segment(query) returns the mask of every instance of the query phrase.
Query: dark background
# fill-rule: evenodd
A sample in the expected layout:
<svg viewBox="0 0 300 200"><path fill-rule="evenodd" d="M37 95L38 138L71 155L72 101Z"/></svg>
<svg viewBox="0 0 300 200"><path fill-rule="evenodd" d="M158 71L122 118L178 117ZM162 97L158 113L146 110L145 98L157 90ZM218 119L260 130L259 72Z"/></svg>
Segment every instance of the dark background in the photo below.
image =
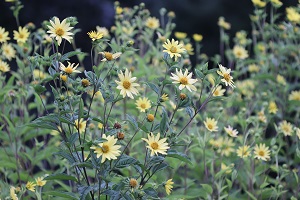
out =
<svg viewBox="0 0 300 200"><path fill-rule="evenodd" d="M146 8L150 10L151 15L158 17L160 8L164 7L169 11L174 11L176 15L175 22L177 26L175 30L185 32L190 36L194 33L199 33L204 35L202 52L212 56L219 52L219 30L217 23L219 16L224 16L226 20L231 23L231 30L227 32L232 36L241 29L246 30L250 35L250 22L249 15L253 13L254 8L251 0L143 0L125 0L120 2L120 7L132 7L143 2L146 4ZM38 28L43 20L48 20L55 15L61 19L71 16L77 16L79 23L75 28L79 28L83 31L76 35L77 46L81 48L84 52L90 51L90 44L87 39L87 31L94 30L97 25L109 28L114 24L114 1L109 0L27 0L22 2L24 6L20 13L20 23L22 27L29 22L33 22ZM9 8L11 4L1 0L0 3L0 25L10 31L10 37L13 38L12 31L17 29L15 20ZM298 0L282 0L284 3L280 11L285 13L285 7L297 4Z"/></svg>

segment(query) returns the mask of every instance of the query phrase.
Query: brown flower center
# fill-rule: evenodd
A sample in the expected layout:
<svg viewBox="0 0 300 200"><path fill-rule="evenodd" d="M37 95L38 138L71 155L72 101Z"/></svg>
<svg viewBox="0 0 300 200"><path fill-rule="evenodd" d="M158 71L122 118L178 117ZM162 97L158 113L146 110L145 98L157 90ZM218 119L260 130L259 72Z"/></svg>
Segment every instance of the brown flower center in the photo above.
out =
<svg viewBox="0 0 300 200"><path fill-rule="evenodd" d="M1 33L0 35L0 39L4 38L3 37Z"/></svg>
<svg viewBox="0 0 300 200"><path fill-rule="evenodd" d="M263 157L265 156L265 152L261 150L261 151L258 152L258 156L259 154L262 158Z"/></svg>
<svg viewBox="0 0 300 200"><path fill-rule="evenodd" d="M60 36L64 35L64 30L61 28L59 28L55 31L56 35Z"/></svg>
<svg viewBox="0 0 300 200"><path fill-rule="evenodd" d="M20 33L19 36L19 38L22 38L20 39L24 38L24 35Z"/></svg>
<svg viewBox="0 0 300 200"><path fill-rule="evenodd" d="M173 46L170 48L170 52L172 53L176 53L177 52L177 48Z"/></svg>
<svg viewBox="0 0 300 200"><path fill-rule="evenodd" d="M139 106L143 109L147 108L146 107L146 104L144 103L143 103Z"/></svg>
<svg viewBox="0 0 300 200"><path fill-rule="evenodd" d="M114 58L113 57L112 53L108 52L105 52L104 55L107 60L110 61Z"/></svg>
<svg viewBox="0 0 300 200"><path fill-rule="evenodd" d="M65 71L67 74L71 74L73 72L73 68L69 66L66 68L65 67Z"/></svg>
<svg viewBox="0 0 300 200"><path fill-rule="evenodd" d="M213 125L212 124L208 124L207 126L209 129L213 129Z"/></svg>
<svg viewBox="0 0 300 200"><path fill-rule="evenodd" d="M129 182L130 187L135 188L137 185L138 184L136 179L132 178L131 178Z"/></svg>
<svg viewBox="0 0 300 200"><path fill-rule="evenodd" d="M123 86L125 89L129 89L131 87L131 83L130 82L126 80L127 81L123 81Z"/></svg>
<svg viewBox="0 0 300 200"><path fill-rule="evenodd" d="M103 153L107 153L109 150L109 146L104 144L102 147L102 151Z"/></svg>
<svg viewBox="0 0 300 200"><path fill-rule="evenodd" d="M230 75L226 73L224 73L223 76L226 81L226 82L230 82Z"/></svg>
<svg viewBox="0 0 300 200"><path fill-rule="evenodd" d="M188 79L186 77L182 77L180 80L180 83L184 85L187 85L188 83Z"/></svg>
<svg viewBox="0 0 300 200"><path fill-rule="evenodd" d="M155 150L159 149L158 148L158 144L155 142L154 141L151 145L151 148Z"/></svg>

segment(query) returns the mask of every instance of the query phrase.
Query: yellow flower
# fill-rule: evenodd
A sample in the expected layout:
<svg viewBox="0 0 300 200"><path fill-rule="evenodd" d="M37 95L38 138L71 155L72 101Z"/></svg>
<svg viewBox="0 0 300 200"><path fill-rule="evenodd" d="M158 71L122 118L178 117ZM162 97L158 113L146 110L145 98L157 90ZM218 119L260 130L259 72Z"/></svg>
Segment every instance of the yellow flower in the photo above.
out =
<svg viewBox="0 0 300 200"><path fill-rule="evenodd" d="M15 192L16 192L16 188L12 186L10 188L10 196L12 200L18 200L18 198Z"/></svg>
<svg viewBox="0 0 300 200"><path fill-rule="evenodd" d="M254 5L255 6L260 7L261 8L266 6L266 2L259 0L252 0L252 2Z"/></svg>
<svg viewBox="0 0 300 200"><path fill-rule="evenodd" d="M187 37L187 33L181 32L175 32L175 34L174 34L177 39L185 39Z"/></svg>
<svg viewBox="0 0 300 200"><path fill-rule="evenodd" d="M20 27L19 26L18 31L13 31L14 33L14 40L15 40L19 43L25 43L27 40L30 34L30 33L26 27Z"/></svg>
<svg viewBox="0 0 300 200"><path fill-rule="evenodd" d="M67 61L68 62L68 66L66 68L63 63L60 62L60 70L64 72L69 75L73 73L82 73L78 70L76 70L79 64L77 64L74 68L74 64L76 63L72 63L71 65L71 63Z"/></svg>
<svg viewBox="0 0 300 200"><path fill-rule="evenodd" d="M0 60L0 72L5 72L3 73L10 71L10 68L8 64L4 61Z"/></svg>
<svg viewBox="0 0 300 200"><path fill-rule="evenodd" d="M99 52L99 54L101 54L104 58L101 60L102 62L114 60L120 57L122 53L121 52L117 52L113 54L109 52Z"/></svg>
<svg viewBox="0 0 300 200"><path fill-rule="evenodd" d="M248 57L248 53L247 49L246 51L244 47L236 45L235 47L234 45L233 52L234 56L237 58L242 60Z"/></svg>
<svg viewBox="0 0 300 200"><path fill-rule="evenodd" d="M300 22L300 15L296 10L296 9L292 7L287 7L289 8L286 8L287 17L289 21L293 22L298 23Z"/></svg>
<svg viewBox="0 0 300 200"><path fill-rule="evenodd" d="M205 119L204 124L208 131L209 130L211 132L217 132L218 130L217 121L213 118L206 118L206 121Z"/></svg>
<svg viewBox="0 0 300 200"><path fill-rule="evenodd" d="M175 61L177 61L177 58L180 57L181 57L181 53L185 52L185 49L183 48L183 44L179 44L179 42L174 40L173 38L171 42L170 41L168 38L167 40L164 44L163 47L166 49L162 51L165 52L169 54L171 58L175 57Z"/></svg>
<svg viewBox="0 0 300 200"><path fill-rule="evenodd" d="M237 137L238 131L229 125L227 126L229 127L224 127L225 131L229 136L233 137Z"/></svg>
<svg viewBox="0 0 300 200"><path fill-rule="evenodd" d="M184 47L189 55L194 55L194 51L193 53L194 49L192 45L193 44L188 43L185 45L184 46Z"/></svg>
<svg viewBox="0 0 300 200"><path fill-rule="evenodd" d="M107 140L106 142L100 143L96 146L89 147L91 148L89 149L94 149L94 152L98 159L101 155L102 156L101 163L104 163L106 159L111 160L117 159L117 156L119 156L121 152L120 151L121 146L119 145L115 145L117 141L117 139L112 136L106 136L104 133L102 137L102 138Z"/></svg>
<svg viewBox="0 0 300 200"><path fill-rule="evenodd" d="M132 77L131 72L128 71L128 69L126 69L124 75L121 71L118 75L120 81L114 81L118 84L117 89L121 90L120 91L120 93L124 99L126 95L132 99L134 98L132 94L136 95L138 94L138 90L135 87L139 86L139 84L133 82L136 80L136 77Z"/></svg>
<svg viewBox="0 0 300 200"><path fill-rule="evenodd" d="M291 136L293 131L293 127L291 123L290 123L285 120L279 123L279 130L286 136Z"/></svg>
<svg viewBox="0 0 300 200"><path fill-rule="evenodd" d="M167 138L160 139L160 134L159 132L156 136L156 138L153 133L149 133L151 134L148 134L148 139L142 138L146 143L147 141L148 146L146 146L147 148L151 150L151 152L150 156L153 156L154 154L158 155L158 153L165 155L167 155L167 149L169 149L170 148L166 142Z"/></svg>
<svg viewBox="0 0 300 200"><path fill-rule="evenodd" d="M151 104L148 98L146 97L142 97L144 98L139 98L138 101L137 99L135 105L136 103L137 107L140 111L140 112L144 112L148 109L151 108Z"/></svg>
<svg viewBox="0 0 300 200"><path fill-rule="evenodd" d="M115 10L116 10L116 14L118 15L122 14L123 10L123 8L122 8L118 6L117 6Z"/></svg>
<svg viewBox="0 0 300 200"><path fill-rule="evenodd" d="M232 171L233 166L234 168L234 164L232 164L228 166L223 163L221 163L221 170L225 170L226 175L227 174L230 174Z"/></svg>
<svg viewBox="0 0 300 200"><path fill-rule="evenodd" d="M173 183L172 179L169 179L165 184L165 190L168 196L169 195L170 195L171 192L173 187L174 181Z"/></svg>
<svg viewBox="0 0 300 200"><path fill-rule="evenodd" d="M271 2L273 6L277 7L281 7L283 4L281 1L277 0L270 0L270 2Z"/></svg>
<svg viewBox="0 0 300 200"><path fill-rule="evenodd" d="M197 83L197 79L192 79L192 72L188 74L188 70L186 69L183 75L181 68L179 72L177 68L176 69L176 74L171 73L172 77L169 77L175 81L171 82L175 84L179 83L179 90L181 90L186 87L191 93L193 89L195 91L197 90L195 86L193 85L196 81Z"/></svg>
<svg viewBox="0 0 300 200"><path fill-rule="evenodd" d="M276 114L276 113L278 110L276 103L274 101L270 101L272 102L269 102L269 108L268 106L269 113Z"/></svg>
<svg viewBox="0 0 300 200"><path fill-rule="evenodd" d="M260 159L266 161L270 160L270 152L269 147L266 147L265 144L261 144L257 145L257 143L254 149L254 157L258 159Z"/></svg>
<svg viewBox="0 0 300 200"><path fill-rule="evenodd" d="M226 86L228 86L228 85L233 88L235 87L234 82L231 80L233 79L231 75L230 76L231 69L228 69L224 67L220 64L219 65L219 69L221 69L217 71L218 74L224 78L220 80L225 83Z"/></svg>
<svg viewBox="0 0 300 200"><path fill-rule="evenodd" d="M59 19L60 18L54 17L54 23L51 19L50 21L51 25L52 26L48 25L49 31L48 29L47 33L50 33L50 37L55 39L59 45L61 44L62 40L63 39L67 40L70 44L71 42L72 37L73 33L69 31L74 28L69 26L71 25L66 20L68 19L64 19L61 23Z"/></svg>
<svg viewBox="0 0 300 200"><path fill-rule="evenodd" d="M284 77L278 74L276 78L276 80L279 84L286 85L286 81Z"/></svg>
<svg viewBox="0 0 300 200"><path fill-rule="evenodd" d="M42 80L46 78L46 74L42 71L38 69L34 69L33 71L33 75L34 79L38 79Z"/></svg>
<svg viewBox="0 0 300 200"><path fill-rule="evenodd" d="M96 26L96 29L98 33L102 33L103 37L109 37L109 32L106 27L102 27Z"/></svg>
<svg viewBox="0 0 300 200"><path fill-rule="evenodd" d="M5 28L1 27L0 28L0 43L3 43L8 41L9 39L10 41L10 37L8 37L9 33L10 32L5 31Z"/></svg>
<svg viewBox="0 0 300 200"><path fill-rule="evenodd" d="M218 153L227 157L233 152L236 150L233 147L235 146L233 141L232 138L225 138L227 139L223 139L223 141L221 143L221 147L218 151Z"/></svg>
<svg viewBox="0 0 300 200"><path fill-rule="evenodd" d="M28 181L26 185L27 190L29 190L33 192L35 192L35 186L37 185L32 182Z"/></svg>
<svg viewBox="0 0 300 200"><path fill-rule="evenodd" d="M15 58L16 52L12 45L8 43L4 43L1 48L2 49L2 53L6 59L8 59L10 62L12 58Z"/></svg>
<svg viewBox="0 0 300 200"><path fill-rule="evenodd" d="M82 117L79 121L77 120L75 120L75 126L78 130L79 128L79 133L84 133L86 126L87 121L84 121Z"/></svg>
<svg viewBox="0 0 300 200"><path fill-rule="evenodd" d="M259 113L258 111L258 117L259 121L260 121L264 123L268 122L267 121L266 117L264 113L264 112L263 108Z"/></svg>
<svg viewBox="0 0 300 200"><path fill-rule="evenodd" d="M45 178L41 177L38 177L36 180L36 185L41 187L45 185L47 181L43 180Z"/></svg>
<svg viewBox="0 0 300 200"><path fill-rule="evenodd" d="M240 146L237 150L237 152L236 150L238 156L242 158L246 158L249 157L251 152L250 151L250 146L246 145L244 146Z"/></svg>
<svg viewBox="0 0 300 200"><path fill-rule="evenodd" d="M300 128L295 127L295 131L298 138L300 141Z"/></svg>
<svg viewBox="0 0 300 200"><path fill-rule="evenodd" d="M164 93L161 97L161 100L164 102L169 100L168 94Z"/></svg>
<svg viewBox="0 0 300 200"><path fill-rule="evenodd" d="M103 34L97 31L91 31L87 33L88 35L92 40L93 41L100 39L103 37Z"/></svg>
<svg viewBox="0 0 300 200"><path fill-rule="evenodd" d="M193 34L193 39L197 42L198 42L202 41L203 37L201 34Z"/></svg>
<svg viewBox="0 0 300 200"><path fill-rule="evenodd" d="M160 24L158 19L154 17L151 17L147 18L147 19L145 23L146 26L151 29L155 29L159 28Z"/></svg>
<svg viewBox="0 0 300 200"><path fill-rule="evenodd" d="M292 100L300 101L300 90L298 91L292 91L289 96L289 100L291 101ZM0 68L1 71L1 67ZM1 66L1 63L0 65Z"/></svg>
<svg viewBox="0 0 300 200"><path fill-rule="evenodd" d="M213 95L214 96L223 96L226 90L221 88L223 87L220 85L214 90Z"/></svg>
<svg viewBox="0 0 300 200"><path fill-rule="evenodd" d="M104 128L103 127L103 124L100 122L99 122L97 127L100 129Z"/></svg>
<svg viewBox="0 0 300 200"><path fill-rule="evenodd" d="M219 17L218 24L218 26L225 29L225 30L229 30L231 27L230 23L226 22L224 17Z"/></svg>

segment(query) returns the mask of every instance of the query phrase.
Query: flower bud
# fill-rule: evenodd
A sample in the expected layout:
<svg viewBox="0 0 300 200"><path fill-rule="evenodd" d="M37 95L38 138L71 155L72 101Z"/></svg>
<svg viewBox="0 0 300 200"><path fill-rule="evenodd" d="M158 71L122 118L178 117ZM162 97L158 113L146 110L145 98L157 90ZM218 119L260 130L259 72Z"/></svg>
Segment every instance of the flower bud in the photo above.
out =
<svg viewBox="0 0 300 200"><path fill-rule="evenodd" d="M147 117L148 122L153 122L155 118L153 114L148 114Z"/></svg>
<svg viewBox="0 0 300 200"><path fill-rule="evenodd" d="M122 132L118 132L117 135L118 140L123 140L125 136L126 135Z"/></svg>
<svg viewBox="0 0 300 200"><path fill-rule="evenodd" d="M121 123L120 125L117 121L114 125L114 128L117 129L121 129L122 128Z"/></svg>
<svg viewBox="0 0 300 200"><path fill-rule="evenodd" d="M82 78L81 83L83 87L88 87L90 84L89 80L85 79L83 79Z"/></svg>

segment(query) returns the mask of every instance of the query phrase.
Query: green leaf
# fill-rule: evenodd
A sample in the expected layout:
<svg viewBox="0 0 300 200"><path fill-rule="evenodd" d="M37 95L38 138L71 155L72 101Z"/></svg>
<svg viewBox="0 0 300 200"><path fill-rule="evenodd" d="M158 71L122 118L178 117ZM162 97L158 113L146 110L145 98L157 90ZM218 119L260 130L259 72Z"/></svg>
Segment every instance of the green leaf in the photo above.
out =
<svg viewBox="0 0 300 200"><path fill-rule="evenodd" d="M168 116L166 111L163 107L162 112L163 110L162 117L162 118L160 122L160 134L163 135L164 135L164 134L166 131L168 127Z"/></svg>
<svg viewBox="0 0 300 200"><path fill-rule="evenodd" d="M210 185L206 184L201 184L201 185L206 192L211 195L213 191L213 189Z"/></svg>
<svg viewBox="0 0 300 200"><path fill-rule="evenodd" d="M196 78L197 77L201 79L202 79L206 76L200 71L201 70L195 69Z"/></svg>
<svg viewBox="0 0 300 200"><path fill-rule="evenodd" d="M35 84L34 89L37 94L40 94L47 90L45 87L46 86L36 85Z"/></svg>
<svg viewBox="0 0 300 200"><path fill-rule="evenodd" d="M84 187L80 187L78 188L80 195L81 193L80 198L80 200L86 200L86 195L87 197L88 193L94 189L92 186L82 186Z"/></svg>
<svg viewBox="0 0 300 200"><path fill-rule="evenodd" d="M129 121L131 125L135 127L135 129L138 129L138 124L136 120L130 115L126 114L126 118L129 119L126 121Z"/></svg>
<svg viewBox="0 0 300 200"><path fill-rule="evenodd" d="M44 178L44 180L69 180L77 182L77 181L76 177L62 173L58 173L60 174L56 174L50 175Z"/></svg>
<svg viewBox="0 0 300 200"><path fill-rule="evenodd" d="M69 58L75 55L82 54L82 52L80 51L71 51L63 55L62 56L60 60L62 62L68 60L69 60Z"/></svg>
<svg viewBox="0 0 300 200"><path fill-rule="evenodd" d="M134 158L123 154L122 156L117 163L115 167L118 168L122 168L127 167L133 164L136 164L138 161Z"/></svg>
<svg viewBox="0 0 300 200"><path fill-rule="evenodd" d="M43 194L45 194L47 196L52 195L50 196L55 196L64 198L74 200L74 199L78 200L79 199L76 195L75 197L75 194L70 192L56 191L51 191L47 192L43 192Z"/></svg>
<svg viewBox="0 0 300 200"><path fill-rule="evenodd" d="M147 85L156 93L159 95L160 95L160 91L159 93L160 90L158 86L157 85L150 82L145 82L146 84Z"/></svg>
<svg viewBox="0 0 300 200"><path fill-rule="evenodd" d="M184 162L192 165L192 162L191 162L189 157L185 154L180 152L178 152L175 150L170 150L166 153L168 153L167 156L168 157L172 157L180 160Z"/></svg>
<svg viewBox="0 0 300 200"><path fill-rule="evenodd" d="M251 199L253 200L257 200L257 199L254 195L247 191L246 192Z"/></svg>

